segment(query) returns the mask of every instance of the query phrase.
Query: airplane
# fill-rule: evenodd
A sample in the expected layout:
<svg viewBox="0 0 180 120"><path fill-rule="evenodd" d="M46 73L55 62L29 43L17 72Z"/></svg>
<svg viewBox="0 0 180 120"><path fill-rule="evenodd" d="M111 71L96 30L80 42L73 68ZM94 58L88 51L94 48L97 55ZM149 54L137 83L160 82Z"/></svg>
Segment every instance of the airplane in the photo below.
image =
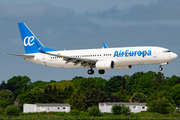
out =
<svg viewBox="0 0 180 120"><path fill-rule="evenodd" d="M47 66L62 68L79 68L86 67L91 68L86 72L90 75L94 74L94 72L93 68L94 68L98 69L99 74L104 74L106 69L128 69L132 67L132 65L140 65L155 64L159 64L159 71L163 70L162 65L166 65L167 64L178 57L177 54L176 54L172 52L168 49L161 47L151 46L129 47L125 47L109 48L103 41L103 48L97 49L93 49L71 50L66 50L60 51L46 47L42 44L25 23L21 22L19 24L18 22L19 29L26 54L17 54L7 53L5 54L20 56L24 57L25 60L32 62L36 64L39 64Z"/></svg>

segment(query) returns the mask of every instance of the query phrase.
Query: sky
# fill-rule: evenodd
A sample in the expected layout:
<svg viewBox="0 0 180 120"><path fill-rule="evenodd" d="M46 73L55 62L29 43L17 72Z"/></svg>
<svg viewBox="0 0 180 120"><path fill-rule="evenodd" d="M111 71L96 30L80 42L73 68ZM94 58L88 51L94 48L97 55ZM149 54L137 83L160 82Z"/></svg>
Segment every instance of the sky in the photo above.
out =
<svg viewBox="0 0 180 120"><path fill-rule="evenodd" d="M25 53L18 27L17 22L25 22L42 43L47 47L59 50L87 49L96 48L102 48L103 42L107 44L109 48L116 47L147 46L157 46L167 48L174 52L179 56L180 52L180 1L176 0L97 0L40 0L0 0L0 56L1 60L0 65L0 77L1 75L0 84L3 80L6 81L14 76L27 76L34 82L38 80L47 81L54 80L58 81L63 80L70 80L76 76L89 77L101 77L108 80L111 77L119 75L131 75L137 72L146 72L151 71L158 72L159 65L145 65L141 66L137 65L132 67L131 69L117 70L118 69L106 70L105 75L99 75L97 68L94 75L88 75L86 71L90 68L56 68L39 65L33 63L25 60L21 57L14 56L3 54L6 53L12 53L23 54ZM163 72L166 77L170 77L173 75L180 76L180 65L179 58L178 58L163 67Z"/></svg>

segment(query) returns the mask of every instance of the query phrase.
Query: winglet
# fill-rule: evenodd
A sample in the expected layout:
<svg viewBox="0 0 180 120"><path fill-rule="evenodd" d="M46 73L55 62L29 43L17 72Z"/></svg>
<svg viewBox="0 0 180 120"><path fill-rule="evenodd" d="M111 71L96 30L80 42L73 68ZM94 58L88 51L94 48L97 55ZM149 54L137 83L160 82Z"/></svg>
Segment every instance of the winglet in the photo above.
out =
<svg viewBox="0 0 180 120"><path fill-rule="evenodd" d="M108 48L108 47L105 42L103 42L103 46L104 48Z"/></svg>

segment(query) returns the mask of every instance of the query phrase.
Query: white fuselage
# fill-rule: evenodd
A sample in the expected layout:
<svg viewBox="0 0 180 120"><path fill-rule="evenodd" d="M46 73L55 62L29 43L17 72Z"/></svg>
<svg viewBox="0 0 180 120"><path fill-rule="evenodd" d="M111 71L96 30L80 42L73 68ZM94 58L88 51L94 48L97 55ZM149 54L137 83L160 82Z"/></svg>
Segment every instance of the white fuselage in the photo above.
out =
<svg viewBox="0 0 180 120"><path fill-rule="evenodd" d="M112 48L108 48L106 44L103 41L103 47L105 48L99 49L93 49L75 50L71 50L57 51L57 50L46 47L42 44L32 32L25 23L21 22L18 23L20 33L21 35L22 41L26 54L20 54L6 53L6 54L24 57L24 59L32 62L36 64L39 64L53 67L64 68L70 68L87 67L91 68L86 72L90 75L94 74L94 70L92 69L94 68L98 69L98 73L100 74L104 74L105 73L105 69L113 69L111 68L120 69L126 69L131 68L132 65L137 65L156 64L160 64L159 68L160 72L163 68L162 69L161 65L164 65L173 60L177 58L177 55L174 53L169 51L168 49L160 47L150 47L146 46L138 47L126 47Z"/></svg>
<svg viewBox="0 0 180 120"><path fill-rule="evenodd" d="M124 69L129 68L126 66L133 65L137 65L154 64L158 64L162 65L167 64L171 61L178 57L177 56L175 53L168 51L168 49L160 47L149 47L143 46L145 47L128 47L114 48L110 48L104 49L106 48L98 49L93 49L75 50L71 50L57 51L51 52L49 53L55 54L68 56L76 58L83 58L95 60L100 61L110 60L114 61L114 68L119 69ZM41 53L35 53L32 55L36 56L34 58L30 57L25 57L26 60L39 64L53 67L66 68L73 68L84 67L80 65L82 64L75 64L71 62L66 63L66 61L61 57L53 56Z"/></svg>

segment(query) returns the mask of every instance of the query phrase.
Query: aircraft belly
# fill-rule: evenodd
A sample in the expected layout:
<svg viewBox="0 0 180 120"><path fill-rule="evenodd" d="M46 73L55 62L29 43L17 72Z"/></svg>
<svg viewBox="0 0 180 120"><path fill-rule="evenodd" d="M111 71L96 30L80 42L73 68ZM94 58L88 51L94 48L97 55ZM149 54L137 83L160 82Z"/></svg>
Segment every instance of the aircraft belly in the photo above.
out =
<svg viewBox="0 0 180 120"><path fill-rule="evenodd" d="M114 61L116 66L116 64L121 65L138 65L151 64L151 59L147 57L146 58L144 57L145 58L141 57L133 57L135 58L129 57L125 57L127 58L121 58L117 59Z"/></svg>
<svg viewBox="0 0 180 120"><path fill-rule="evenodd" d="M63 67L61 61L60 61L56 59L52 59L54 60L50 60L46 62L47 67L48 66L55 67Z"/></svg>
<svg viewBox="0 0 180 120"><path fill-rule="evenodd" d="M155 58L152 58L151 60L151 64L156 64L165 63L169 62L169 56L163 56L159 55Z"/></svg>
<svg viewBox="0 0 180 120"><path fill-rule="evenodd" d="M36 64L41 64L37 61L33 59L35 58L32 58L24 57L25 60L32 62Z"/></svg>
<svg viewBox="0 0 180 120"><path fill-rule="evenodd" d="M67 63L66 65L66 61L59 59L55 59L57 60L51 60L47 62L46 63L47 66L55 67L62 68L78 68L83 66L80 66L80 64L74 66L74 63Z"/></svg>

